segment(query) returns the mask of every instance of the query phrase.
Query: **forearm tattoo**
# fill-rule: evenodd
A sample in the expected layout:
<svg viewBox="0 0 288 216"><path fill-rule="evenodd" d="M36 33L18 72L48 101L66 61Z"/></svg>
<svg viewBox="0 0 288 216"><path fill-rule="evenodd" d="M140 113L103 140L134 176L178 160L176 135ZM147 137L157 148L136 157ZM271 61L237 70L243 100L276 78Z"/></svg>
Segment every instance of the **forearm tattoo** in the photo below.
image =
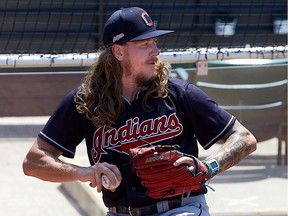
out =
<svg viewBox="0 0 288 216"><path fill-rule="evenodd" d="M237 164L244 158L252 152L251 145L244 139L237 139L235 140L227 140L227 141L220 149L220 150L217 155L218 160L220 167L220 172L224 171ZM233 144L230 143L233 142Z"/></svg>

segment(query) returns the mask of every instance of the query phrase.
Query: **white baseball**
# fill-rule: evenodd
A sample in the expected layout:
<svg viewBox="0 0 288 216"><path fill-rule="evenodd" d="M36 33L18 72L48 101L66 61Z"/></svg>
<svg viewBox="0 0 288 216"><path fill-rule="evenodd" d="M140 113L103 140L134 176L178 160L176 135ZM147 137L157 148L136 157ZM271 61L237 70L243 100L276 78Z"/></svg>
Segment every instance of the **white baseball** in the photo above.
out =
<svg viewBox="0 0 288 216"><path fill-rule="evenodd" d="M117 178L115 174L113 172L113 175L116 181L116 184L115 185L111 184L110 180L109 179L106 175L103 174L101 178L102 183L103 187L104 187L109 190L113 190L117 188L120 184L120 183Z"/></svg>

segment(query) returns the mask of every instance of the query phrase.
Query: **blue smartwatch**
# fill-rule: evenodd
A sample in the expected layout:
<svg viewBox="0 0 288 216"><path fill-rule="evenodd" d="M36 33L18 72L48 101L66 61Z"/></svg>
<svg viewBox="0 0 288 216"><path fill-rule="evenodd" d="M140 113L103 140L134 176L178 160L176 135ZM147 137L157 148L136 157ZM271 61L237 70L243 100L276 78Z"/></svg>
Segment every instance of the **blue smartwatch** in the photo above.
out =
<svg viewBox="0 0 288 216"><path fill-rule="evenodd" d="M215 159L211 158L208 158L203 161L203 162L205 166L206 166L208 170L209 178L211 178L217 174L219 172L220 168L219 164L218 163Z"/></svg>

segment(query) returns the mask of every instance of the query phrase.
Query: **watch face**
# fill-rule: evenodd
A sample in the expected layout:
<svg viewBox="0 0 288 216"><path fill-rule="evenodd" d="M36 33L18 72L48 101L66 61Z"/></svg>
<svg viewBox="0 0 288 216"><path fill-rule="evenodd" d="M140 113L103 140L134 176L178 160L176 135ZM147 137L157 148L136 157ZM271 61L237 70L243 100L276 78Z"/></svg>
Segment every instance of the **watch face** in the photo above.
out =
<svg viewBox="0 0 288 216"><path fill-rule="evenodd" d="M210 164L213 169L218 168L218 165L216 161L214 161L211 163Z"/></svg>

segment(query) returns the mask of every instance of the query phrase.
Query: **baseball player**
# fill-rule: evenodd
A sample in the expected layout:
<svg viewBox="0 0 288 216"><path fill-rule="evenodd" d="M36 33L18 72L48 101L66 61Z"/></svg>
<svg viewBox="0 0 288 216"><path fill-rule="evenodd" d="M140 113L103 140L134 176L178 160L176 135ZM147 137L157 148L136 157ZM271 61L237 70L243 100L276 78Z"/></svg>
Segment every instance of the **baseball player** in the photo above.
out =
<svg viewBox="0 0 288 216"><path fill-rule="evenodd" d="M169 77L170 68L158 59L159 53L157 46L157 39L161 36L174 32L166 30L158 30L147 12L138 7L120 8L113 13L104 26L103 41L105 46L96 62L92 65L80 86L66 95L41 131L23 162L23 170L26 175L33 176L46 181L57 182L77 181L90 182L91 187L96 187L98 192L102 191L104 203L108 208L107 216L122 215L159 215L163 216L174 215L198 215L205 216L209 215L209 209L205 199L206 190L205 182L220 173L235 165L246 156L256 150L256 138L229 113L222 109L202 91L193 85L181 80ZM64 162L59 159L60 154L73 159L78 144L84 139L86 140L87 151L91 166L83 167ZM219 150L202 161L198 159L198 142L206 150L218 141L223 143ZM138 156L149 156L137 161ZM157 165L157 169L151 166L152 162Z"/></svg>

